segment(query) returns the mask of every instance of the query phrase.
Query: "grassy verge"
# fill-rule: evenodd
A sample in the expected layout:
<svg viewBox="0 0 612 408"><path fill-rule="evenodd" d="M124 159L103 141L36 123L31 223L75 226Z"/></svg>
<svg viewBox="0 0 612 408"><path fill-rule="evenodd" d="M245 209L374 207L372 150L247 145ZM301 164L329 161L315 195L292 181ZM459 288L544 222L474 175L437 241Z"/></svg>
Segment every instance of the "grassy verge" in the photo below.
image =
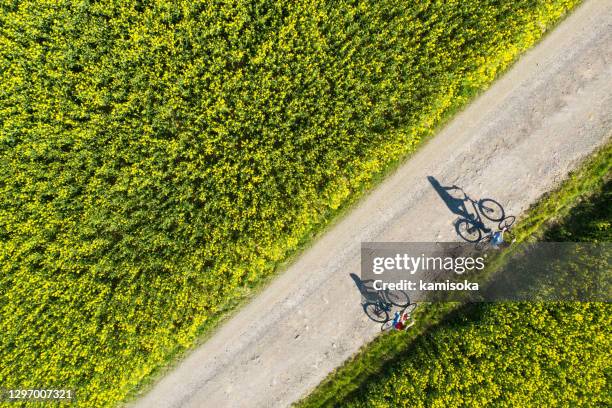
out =
<svg viewBox="0 0 612 408"><path fill-rule="evenodd" d="M38 0L0 4L0 124L0 332L0 382L13 388L49 387L77 389L84 405L114 405L213 327L220 318L256 290L335 215L434 132L437 125L481 91L578 2L573 0L503 2L499 1L427 2L408 5L402 1L358 2L194 1L78 3Z"/></svg>
<svg viewBox="0 0 612 408"><path fill-rule="evenodd" d="M591 158L568 178L558 189L546 195L526 213L513 230L514 237L520 242L527 240L546 240L553 241L576 240L592 241L596 240L611 241L611 217L609 204L611 195L610 177L612 168L612 144L609 144ZM423 336L429 336L439 325L450 324L461 306L455 303L431 304L416 310L415 318L417 322L409 332L380 336L327 378L306 398L296 405L303 407L317 407L344 406L354 394L359 394L373 384L385 381L393 370L388 367L392 362L409 358L413 345ZM502 262L505 255L501 255L497 262Z"/></svg>

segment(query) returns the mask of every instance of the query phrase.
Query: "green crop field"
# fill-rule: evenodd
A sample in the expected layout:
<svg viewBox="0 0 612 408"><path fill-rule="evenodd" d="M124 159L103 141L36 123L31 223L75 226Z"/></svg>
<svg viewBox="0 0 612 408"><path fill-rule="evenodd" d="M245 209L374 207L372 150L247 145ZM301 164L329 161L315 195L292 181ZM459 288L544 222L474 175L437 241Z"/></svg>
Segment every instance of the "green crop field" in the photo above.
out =
<svg viewBox="0 0 612 408"><path fill-rule="evenodd" d="M429 310L421 316L425 327L416 327L421 333L399 333L381 337L365 348L351 361L323 382L315 392L300 403L299 407L452 407L475 406L516 407L549 406L610 406L612 361L612 306L608 303L557 302L539 303L503 303L482 303L457 307L447 304L431 305ZM536 205L519 224L516 232L518 240L533 239L552 242L612 242L612 145L608 145L556 191ZM559 270L559 278L565 278L565 270ZM587 258L585 263L599 261Z"/></svg>
<svg viewBox="0 0 612 408"><path fill-rule="evenodd" d="M447 116L483 89L578 2L573 0L409 2L396 0L275 2L271 1L123 1L0 0L0 362L0 384L6 387L73 387L83 405L100 407L116 404L180 351L188 347L226 309L273 272L275 268L388 167L409 153Z"/></svg>

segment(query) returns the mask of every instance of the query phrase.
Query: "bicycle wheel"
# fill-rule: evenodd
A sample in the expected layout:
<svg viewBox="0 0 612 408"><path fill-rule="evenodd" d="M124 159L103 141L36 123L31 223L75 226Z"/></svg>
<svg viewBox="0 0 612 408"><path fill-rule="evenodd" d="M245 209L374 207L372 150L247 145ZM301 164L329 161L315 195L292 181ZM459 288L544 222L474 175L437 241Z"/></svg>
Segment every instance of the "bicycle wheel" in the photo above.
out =
<svg viewBox="0 0 612 408"><path fill-rule="evenodd" d="M374 321L379 323L383 323L389 321L389 316L387 311L379 305L375 303L367 303L363 306L366 314L370 319Z"/></svg>
<svg viewBox="0 0 612 408"><path fill-rule="evenodd" d="M456 231L461 238L468 242L472 242L472 243L480 241L482 234L479 228L471 221L467 219L461 219L456 223L455 227Z"/></svg>
<svg viewBox="0 0 612 408"><path fill-rule="evenodd" d="M411 313L413 313L417 306L417 303L412 303L408 305L407 305L405 309L401 312L403 313L401 314L406 313L409 315L411 315Z"/></svg>
<svg viewBox="0 0 612 408"><path fill-rule="evenodd" d="M381 327L381 331L385 331L389 330L393 328L393 320L387 320L386 322L382 323Z"/></svg>
<svg viewBox="0 0 612 408"><path fill-rule="evenodd" d="M475 247L477 251L482 251L489 248L490 246L491 236L489 235L477 242Z"/></svg>
<svg viewBox="0 0 612 408"><path fill-rule="evenodd" d="M504 219L505 214L503 208L500 204L495 201L491 199L483 199L478 202L479 209L481 214L488 219L495 222L498 222Z"/></svg>
<svg viewBox="0 0 612 408"><path fill-rule="evenodd" d="M508 229L514 224L516 217L512 216L507 216L509 217L505 217L501 222L500 220L499 226L498 226L500 230L504 229L504 228Z"/></svg>
<svg viewBox="0 0 612 408"><path fill-rule="evenodd" d="M386 290L383 294L383 296L387 302L399 307L403 308L409 305L410 301L409 297L407 293L399 290L393 291Z"/></svg>

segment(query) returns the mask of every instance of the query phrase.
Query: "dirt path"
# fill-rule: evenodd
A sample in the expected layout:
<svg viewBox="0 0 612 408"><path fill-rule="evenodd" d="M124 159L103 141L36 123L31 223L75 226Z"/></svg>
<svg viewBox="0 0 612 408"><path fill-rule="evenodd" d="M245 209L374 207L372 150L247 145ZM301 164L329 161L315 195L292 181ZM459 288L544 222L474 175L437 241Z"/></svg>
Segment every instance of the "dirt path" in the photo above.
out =
<svg viewBox="0 0 612 408"><path fill-rule="evenodd" d="M359 272L360 241L449 241L458 239L453 227L456 216L450 212L426 178L431 174L444 185L458 184L474 198L490 197L502 203L508 213L520 214L544 193L554 187L587 155L610 138L612 130L612 9L610 1L589 1L579 8L487 92L456 118L439 134L306 252L254 300L229 321L207 342L192 353L134 405L141 407L269 407L286 406L304 396L331 371L379 333L380 326L368 320L360 306L360 295L348 273Z"/></svg>

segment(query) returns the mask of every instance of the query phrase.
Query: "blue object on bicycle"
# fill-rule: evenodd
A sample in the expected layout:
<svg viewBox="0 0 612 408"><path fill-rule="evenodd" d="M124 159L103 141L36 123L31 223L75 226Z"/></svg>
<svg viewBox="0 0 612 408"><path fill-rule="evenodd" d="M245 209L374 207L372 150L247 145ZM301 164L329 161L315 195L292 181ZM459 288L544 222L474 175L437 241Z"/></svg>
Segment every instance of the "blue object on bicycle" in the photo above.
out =
<svg viewBox="0 0 612 408"><path fill-rule="evenodd" d="M396 311L394 317L392 325L394 328L395 326L399 321L400 319L400 313Z"/></svg>
<svg viewBox="0 0 612 408"><path fill-rule="evenodd" d="M492 244L496 246L501 244L502 242L503 244L503 235L501 231L498 231L494 233L492 239Z"/></svg>

